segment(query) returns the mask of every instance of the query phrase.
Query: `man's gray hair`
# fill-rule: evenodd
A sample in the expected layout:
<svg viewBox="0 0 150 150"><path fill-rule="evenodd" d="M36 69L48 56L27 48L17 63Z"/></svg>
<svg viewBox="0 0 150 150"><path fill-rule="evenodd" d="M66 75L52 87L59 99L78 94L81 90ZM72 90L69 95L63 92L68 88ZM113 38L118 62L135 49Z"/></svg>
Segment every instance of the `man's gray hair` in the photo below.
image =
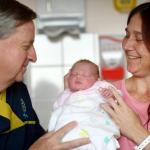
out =
<svg viewBox="0 0 150 150"><path fill-rule="evenodd" d="M0 0L0 39L6 38L7 37L13 32L14 32L16 27L18 27L18 26L28 22L31 21L37 17L36 13L33 10L26 6L22 4L15 0Z"/></svg>

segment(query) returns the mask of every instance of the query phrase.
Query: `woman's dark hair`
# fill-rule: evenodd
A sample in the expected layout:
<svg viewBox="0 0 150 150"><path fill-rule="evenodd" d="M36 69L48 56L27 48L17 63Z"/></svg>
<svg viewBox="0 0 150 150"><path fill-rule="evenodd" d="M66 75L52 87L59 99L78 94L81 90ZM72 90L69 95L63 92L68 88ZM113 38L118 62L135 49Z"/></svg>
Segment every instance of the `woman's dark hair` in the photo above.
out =
<svg viewBox="0 0 150 150"><path fill-rule="evenodd" d="M148 3L144 3L140 5L139 5L132 10L129 15L127 22L128 25L133 15L134 16L136 14L140 14L142 22L142 33L143 39L145 43L145 44L149 51L150 51L150 2L146 2Z"/></svg>
<svg viewBox="0 0 150 150"><path fill-rule="evenodd" d="M127 22L128 25L132 17L136 14L140 14L142 22L142 34L143 40L146 46L150 53L150 2L146 2L148 3L144 3L136 7L130 12ZM146 121L145 126L146 124L148 129L148 125L150 121L150 106L149 104L147 111L148 116L148 120Z"/></svg>
<svg viewBox="0 0 150 150"><path fill-rule="evenodd" d="M0 39L8 37L11 33L15 31L16 27L25 23L31 21L37 17L36 13L33 10L26 6L22 4L15 0L0 0Z"/></svg>

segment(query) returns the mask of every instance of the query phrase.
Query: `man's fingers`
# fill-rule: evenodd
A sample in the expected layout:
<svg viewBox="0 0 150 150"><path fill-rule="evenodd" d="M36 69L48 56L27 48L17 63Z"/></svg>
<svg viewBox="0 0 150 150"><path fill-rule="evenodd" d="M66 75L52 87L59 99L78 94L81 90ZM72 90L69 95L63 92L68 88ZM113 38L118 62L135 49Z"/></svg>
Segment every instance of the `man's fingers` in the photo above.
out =
<svg viewBox="0 0 150 150"><path fill-rule="evenodd" d="M89 138L79 138L81 139L77 139L72 141L65 142L60 144L55 147L56 150L58 149L65 150L72 149L76 147L82 146L83 145L91 143L90 142Z"/></svg>
<svg viewBox="0 0 150 150"><path fill-rule="evenodd" d="M61 141L65 134L66 134L75 127L76 127L77 123L74 121L72 122L71 122L66 125L55 132L55 137L58 141L58 144L56 146L52 147L57 150L67 150L72 149L76 147L78 147L82 145L84 145L90 143L90 142L89 138L82 138L66 142L61 142Z"/></svg>
<svg viewBox="0 0 150 150"><path fill-rule="evenodd" d="M78 124L74 121L73 121L69 123L64 126L58 130L56 131L51 131L47 133L43 136L41 137L44 138L49 138L54 134L55 134L55 138L60 139L62 139L66 133L67 133L77 125Z"/></svg>
<svg viewBox="0 0 150 150"><path fill-rule="evenodd" d="M64 136L66 134L75 127L76 127L77 123L74 121L73 121L69 123L64 126L55 132L55 136L56 136L60 139L62 139Z"/></svg>

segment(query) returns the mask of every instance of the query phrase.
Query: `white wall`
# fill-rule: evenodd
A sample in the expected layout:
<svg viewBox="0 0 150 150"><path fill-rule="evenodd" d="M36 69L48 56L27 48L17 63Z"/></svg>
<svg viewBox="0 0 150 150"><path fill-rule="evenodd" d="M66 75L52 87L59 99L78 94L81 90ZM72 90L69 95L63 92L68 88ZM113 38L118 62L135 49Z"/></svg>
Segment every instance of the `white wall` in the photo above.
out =
<svg viewBox="0 0 150 150"><path fill-rule="evenodd" d="M86 0L86 20L87 32L91 32L105 34L116 34L116 33L120 34L124 34L124 29L126 25L126 21L128 14L129 13L121 13L117 11L116 10L114 6L114 0ZM137 0L137 4L139 4L147 1L149 0Z"/></svg>

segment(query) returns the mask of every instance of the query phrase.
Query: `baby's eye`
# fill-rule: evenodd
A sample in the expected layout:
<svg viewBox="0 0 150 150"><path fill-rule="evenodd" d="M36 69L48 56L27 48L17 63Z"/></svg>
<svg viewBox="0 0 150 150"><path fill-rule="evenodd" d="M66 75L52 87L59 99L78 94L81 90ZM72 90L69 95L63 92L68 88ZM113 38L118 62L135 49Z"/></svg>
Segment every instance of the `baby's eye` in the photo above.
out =
<svg viewBox="0 0 150 150"><path fill-rule="evenodd" d="M78 75L76 74L78 73L72 73L69 75L74 76Z"/></svg>
<svg viewBox="0 0 150 150"><path fill-rule="evenodd" d="M92 75L88 74L83 74L84 77L90 77Z"/></svg>

